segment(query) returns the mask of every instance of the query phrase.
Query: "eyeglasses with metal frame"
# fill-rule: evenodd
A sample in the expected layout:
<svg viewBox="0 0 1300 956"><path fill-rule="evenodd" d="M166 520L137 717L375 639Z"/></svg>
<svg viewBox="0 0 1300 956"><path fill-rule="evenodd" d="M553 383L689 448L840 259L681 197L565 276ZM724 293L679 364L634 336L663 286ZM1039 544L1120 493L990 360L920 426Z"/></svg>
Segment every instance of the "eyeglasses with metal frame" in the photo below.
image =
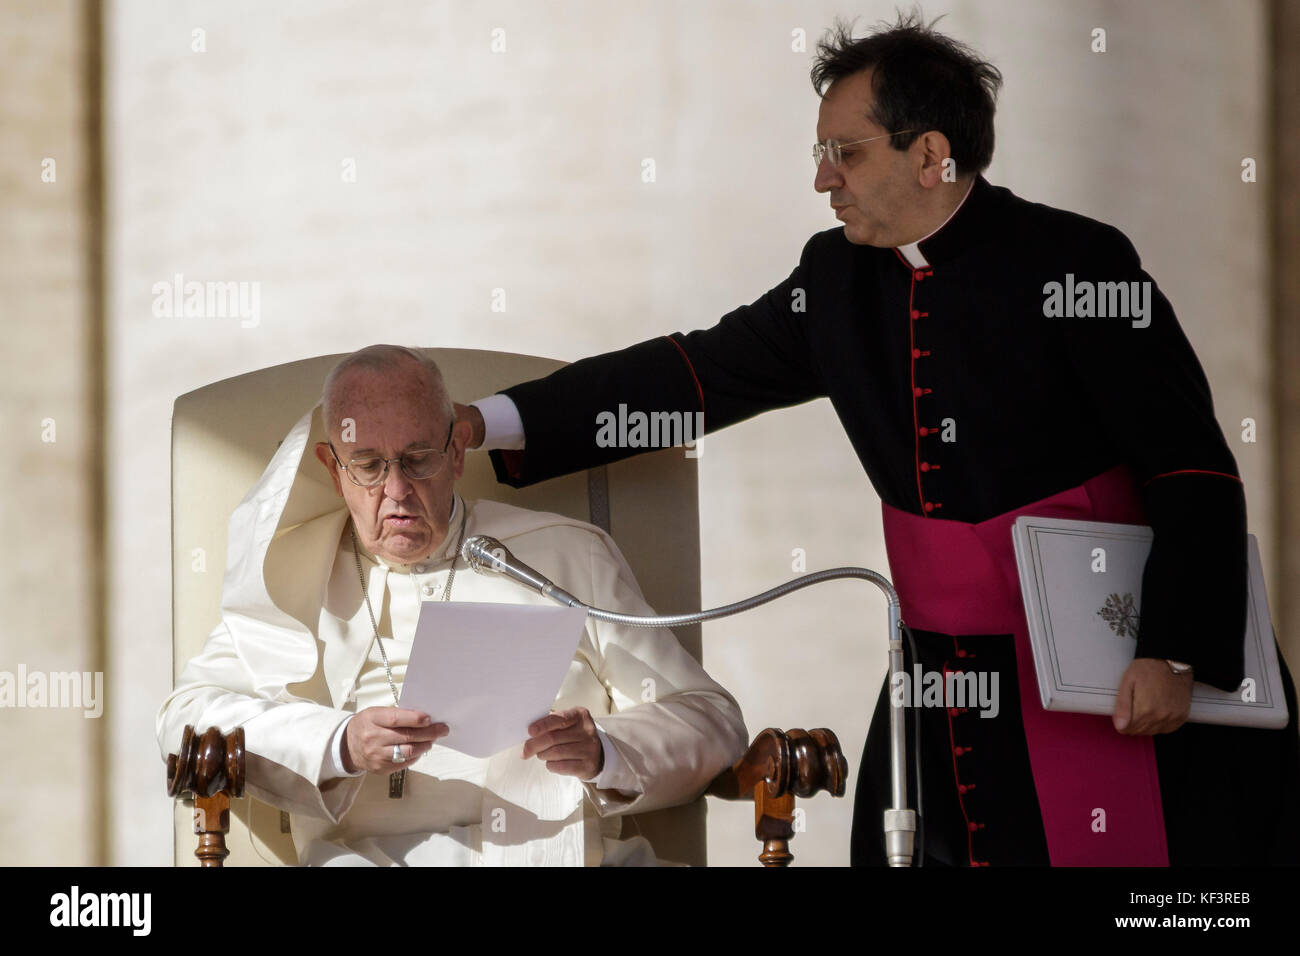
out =
<svg viewBox="0 0 1300 956"><path fill-rule="evenodd" d="M361 487L375 487L385 481L391 462L398 462L403 474L411 481L429 480L440 474L448 458L447 452L455 425L454 419L449 427L447 439L442 450L427 448L403 452L400 456L388 459L376 455L350 459L346 465L342 462L333 446L332 441L328 443L337 463L353 483Z"/></svg>
<svg viewBox="0 0 1300 956"><path fill-rule="evenodd" d="M813 156L816 166L820 167L823 157L829 155L832 166L840 167L843 157L843 151L847 148L876 140L915 131L910 129L883 134L847 143L842 143L830 137L826 141L813 144Z"/></svg>

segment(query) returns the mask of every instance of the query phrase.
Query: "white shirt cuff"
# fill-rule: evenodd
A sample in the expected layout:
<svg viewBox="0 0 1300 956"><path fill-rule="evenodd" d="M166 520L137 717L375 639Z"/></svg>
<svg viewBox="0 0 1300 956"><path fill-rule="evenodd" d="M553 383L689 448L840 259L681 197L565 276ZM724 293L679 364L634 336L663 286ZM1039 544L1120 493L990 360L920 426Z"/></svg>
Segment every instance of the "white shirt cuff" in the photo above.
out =
<svg viewBox="0 0 1300 956"><path fill-rule="evenodd" d="M601 771L596 777L583 781L590 783L598 789L613 789L629 794L640 794L642 789L611 742L607 734L597 724L597 732L604 756L604 763Z"/></svg>
<svg viewBox="0 0 1300 956"><path fill-rule="evenodd" d="M322 768L322 782L327 779L350 776L354 777L363 775L365 770L361 769L349 774L344 767L342 752L342 747L348 724L353 717L349 717L337 729L332 740L326 759Z"/></svg>
<svg viewBox="0 0 1300 956"><path fill-rule="evenodd" d="M484 421L484 440L479 450L487 451L495 449L508 450L522 450L525 446L524 426L517 407L511 398L503 394L495 394L469 404L479 409Z"/></svg>

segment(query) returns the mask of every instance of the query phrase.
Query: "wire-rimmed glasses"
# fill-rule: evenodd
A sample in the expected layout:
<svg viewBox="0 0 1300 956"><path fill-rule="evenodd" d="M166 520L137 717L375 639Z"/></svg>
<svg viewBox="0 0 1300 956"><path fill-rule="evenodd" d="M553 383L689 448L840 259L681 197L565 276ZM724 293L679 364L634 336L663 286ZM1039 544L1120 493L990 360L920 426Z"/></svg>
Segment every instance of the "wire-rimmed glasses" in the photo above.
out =
<svg viewBox="0 0 1300 956"><path fill-rule="evenodd" d="M447 439L442 450L431 448L418 449L404 452L396 458L387 459L377 455L370 455L351 459L344 465L330 441L329 445L336 461L351 481L360 487L374 487L385 481L391 462L398 462L403 474L412 481L427 480L436 477L445 465L455 421L449 428Z"/></svg>
<svg viewBox="0 0 1300 956"><path fill-rule="evenodd" d="M826 141L813 144L813 155L816 166L820 167L823 157L829 156L832 166L838 167L842 161L844 149L879 139L915 131L908 129L879 135L846 143L842 143L830 137Z"/></svg>

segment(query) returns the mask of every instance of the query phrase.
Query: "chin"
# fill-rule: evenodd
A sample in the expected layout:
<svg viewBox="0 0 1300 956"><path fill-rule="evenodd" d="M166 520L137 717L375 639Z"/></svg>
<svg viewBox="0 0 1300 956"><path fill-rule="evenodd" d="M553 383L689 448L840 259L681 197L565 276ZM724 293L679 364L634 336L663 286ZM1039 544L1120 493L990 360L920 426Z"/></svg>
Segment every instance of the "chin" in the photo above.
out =
<svg viewBox="0 0 1300 956"><path fill-rule="evenodd" d="M381 542L381 546L389 559L407 563L410 558L423 556L431 548L432 536L427 532L415 532L407 534L393 534L388 536Z"/></svg>
<svg viewBox="0 0 1300 956"><path fill-rule="evenodd" d="M882 243L878 241L873 233L854 226L845 225L844 230L845 238L852 244L859 245L881 247Z"/></svg>

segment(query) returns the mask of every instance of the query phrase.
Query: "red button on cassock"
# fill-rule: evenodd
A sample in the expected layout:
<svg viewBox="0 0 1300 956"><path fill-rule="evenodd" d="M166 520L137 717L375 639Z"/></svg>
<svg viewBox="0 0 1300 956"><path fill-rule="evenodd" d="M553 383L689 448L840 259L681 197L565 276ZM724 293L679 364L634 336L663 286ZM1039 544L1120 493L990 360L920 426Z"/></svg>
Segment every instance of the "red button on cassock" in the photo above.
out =
<svg viewBox="0 0 1300 956"><path fill-rule="evenodd" d="M919 310L911 310L911 318L915 320L919 318L920 314Z"/></svg>
<svg viewBox="0 0 1300 956"><path fill-rule="evenodd" d="M922 462L919 469L923 472L927 472L930 470L930 466L928 462Z"/></svg>
<svg viewBox="0 0 1300 956"><path fill-rule="evenodd" d="M919 427L919 436L924 437L928 435L930 430L926 427Z"/></svg>
<svg viewBox="0 0 1300 956"><path fill-rule="evenodd" d="M923 389L919 387L915 387L913 391L915 397L921 397L923 394Z"/></svg>
<svg viewBox="0 0 1300 956"><path fill-rule="evenodd" d="M918 349L913 349L912 353L913 359L921 357L921 351Z"/></svg>
<svg viewBox="0 0 1300 956"><path fill-rule="evenodd" d="M924 509L926 513L933 511L935 505L931 502L924 502Z"/></svg>

